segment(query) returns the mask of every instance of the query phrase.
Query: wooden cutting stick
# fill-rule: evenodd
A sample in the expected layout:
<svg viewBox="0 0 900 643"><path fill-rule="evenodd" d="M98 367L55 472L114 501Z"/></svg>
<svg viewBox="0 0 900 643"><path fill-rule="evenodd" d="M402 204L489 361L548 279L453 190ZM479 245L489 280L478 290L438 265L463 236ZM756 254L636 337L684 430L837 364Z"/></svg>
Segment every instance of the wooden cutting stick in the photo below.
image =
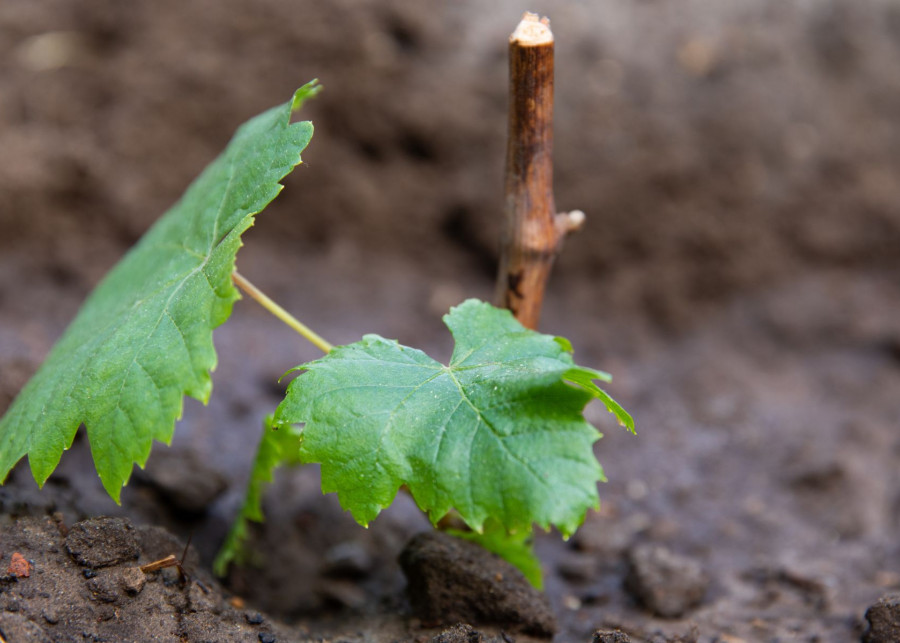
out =
<svg viewBox="0 0 900 643"><path fill-rule="evenodd" d="M506 220L497 285L496 303L511 310L517 319L528 328L537 329L546 283L554 261L567 234L581 227L585 217L582 211L556 214L552 183L554 40L548 19L527 12L509 39L509 127L505 181L505 210Z"/></svg>

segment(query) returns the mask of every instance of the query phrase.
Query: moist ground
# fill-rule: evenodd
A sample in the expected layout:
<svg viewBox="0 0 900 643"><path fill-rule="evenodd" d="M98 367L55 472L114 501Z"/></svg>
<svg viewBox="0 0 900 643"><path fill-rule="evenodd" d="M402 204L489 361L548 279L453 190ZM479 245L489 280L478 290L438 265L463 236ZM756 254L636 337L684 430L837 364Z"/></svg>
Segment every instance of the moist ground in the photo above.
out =
<svg viewBox="0 0 900 643"><path fill-rule="evenodd" d="M560 209L583 208L589 223L566 247L554 277L541 328L572 339L580 362L613 372L611 391L638 419L639 437L624 435L598 407L587 413L606 435L596 448L610 481L601 488L603 507L568 544L551 533L537 539L561 641L589 640L593 629L620 627L638 640L690 635L758 640L852 640L860 636L864 611L882 595L900 589L900 433L900 218L897 38L898 13L890 2L832 2L803 9L778 2L693 3L676 13L664 4L621 1L596 6L560 2L548 7L557 36L556 197ZM500 212L505 108L505 38L525 7L506 0L482 16L476 3L422 3L158 2L13 2L0 5L0 406L5 407L39 363L93 284L221 148L236 125L316 76L327 88L309 107L317 133L285 192L249 233L238 260L240 270L335 343L376 331L446 358L451 348L439 315L466 296L490 297ZM193 532L197 571L207 567L235 511L263 417L278 401L280 373L317 354L247 301L215 335L220 358L210 407L189 402L171 450L160 445L115 506L103 493L80 438L41 494L21 466L1 491L4 539L26 528L14 518L58 513L65 526L98 515L126 516L138 527L161 525L184 541ZM427 523L405 499L363 531L317 490L317 472L310 468L281 473L267 498L268 523L254 533L261 566L232 571L221 596L238 596L297 637L368 631L415 637L396 556ZM622 588L645 546L662 546L680 564L709 577L702 599L679 616L657 617L651 593ZM37 562L70 559L39 554L49 535L15 541ZM125 595L116 612L136 629L143 615ZM21 578L5 586L0 599L28 589ZM4 604L4 616L38 613ZM350 551L352 572L334 568ZM84 592L70 599L100 609ZM60 623L23 618L59 632ZM2 572L13 553L3 546Z"/></svg>

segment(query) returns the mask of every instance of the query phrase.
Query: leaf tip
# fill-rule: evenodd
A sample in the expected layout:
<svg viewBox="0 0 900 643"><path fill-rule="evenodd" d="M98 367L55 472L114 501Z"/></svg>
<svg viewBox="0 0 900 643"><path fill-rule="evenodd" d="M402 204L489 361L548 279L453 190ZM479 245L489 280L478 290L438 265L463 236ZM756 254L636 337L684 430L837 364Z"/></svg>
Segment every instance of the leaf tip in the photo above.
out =
<svg viewBox="0 0 900 643"><path fill-rule="evenodd" d="M617 418L619 425L623 427L627 430L633 435L637 435L634 421L632 416L628 412L623 409L620 409L620 413L615 414Z"/></svg>
<svg viewBox="0 0 900 643"><path fill-rule="evenodd" d="M559 336L555 336L553 339L564 351L571 354L575 352L571 341L566 338Z"/></svg>
<svg viewBox="0 0 900 643"><path fill-rule="evenodd" d="M322 86L319 83L318 79L314 79L295 91L291 103L291 111L294 112L298 111L307 100L317 95L322 90Z"/></svg>
<svg viewBox="0 0 900 643"><path fill-rule="evenodd" d="M279 377L277 381L279 384L285 378L294 373L299 373L308 370L308 364L303 364L292 368L288 370Z"/></svg>
<svg viewBox="0 0 900 643"><path fill-rule="evenodd" d="M475 298L469 298L454 306L450 307L448 313L443 316L444 323L449 325L448 321L459 315L463 314L466 310L479 308L482 310L494 310L512 317L512 313L505 309L496 308L488 303Z"/></svg>
<svg viewBox="0 0 900 643"><path fill-rule="evenodd" d="M116 504L116 505L121 506L121 493L122 487L112 488L105 483L101 478L103 485L107 492Z"/></svg>

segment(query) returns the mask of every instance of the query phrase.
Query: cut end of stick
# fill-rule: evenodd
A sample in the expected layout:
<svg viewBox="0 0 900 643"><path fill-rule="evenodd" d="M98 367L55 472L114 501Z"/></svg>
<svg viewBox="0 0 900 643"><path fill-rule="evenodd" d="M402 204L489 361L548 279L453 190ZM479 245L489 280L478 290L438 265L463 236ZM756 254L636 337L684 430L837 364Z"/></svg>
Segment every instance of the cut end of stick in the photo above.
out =
<svg viewBox="0 0 900 643"><path fill-rule="evenodd" d="M537 14L526 12L521 21L510 37L510 43L516 43L522 46L538 46L552 44L554 40L550 25L549 19L545 17L539 17Z"/></svg>

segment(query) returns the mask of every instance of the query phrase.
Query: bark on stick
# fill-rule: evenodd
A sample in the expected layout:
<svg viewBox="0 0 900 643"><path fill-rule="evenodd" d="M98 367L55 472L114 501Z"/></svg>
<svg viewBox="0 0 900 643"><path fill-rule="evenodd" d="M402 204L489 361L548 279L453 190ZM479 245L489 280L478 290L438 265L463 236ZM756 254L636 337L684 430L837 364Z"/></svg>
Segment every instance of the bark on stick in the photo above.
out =
<svg viewBox="0 0 900 643"><path fill-rule="evenodd" d="M505 182L505 207L506 223L502 245L496 297L497 304L509 309L524 326L535 329L538 324L547 279L566 232L579 228L584 216L580 211L556 215L552 183L554 41L548 20L527 12L509 39L509 127Z"/></svg>

